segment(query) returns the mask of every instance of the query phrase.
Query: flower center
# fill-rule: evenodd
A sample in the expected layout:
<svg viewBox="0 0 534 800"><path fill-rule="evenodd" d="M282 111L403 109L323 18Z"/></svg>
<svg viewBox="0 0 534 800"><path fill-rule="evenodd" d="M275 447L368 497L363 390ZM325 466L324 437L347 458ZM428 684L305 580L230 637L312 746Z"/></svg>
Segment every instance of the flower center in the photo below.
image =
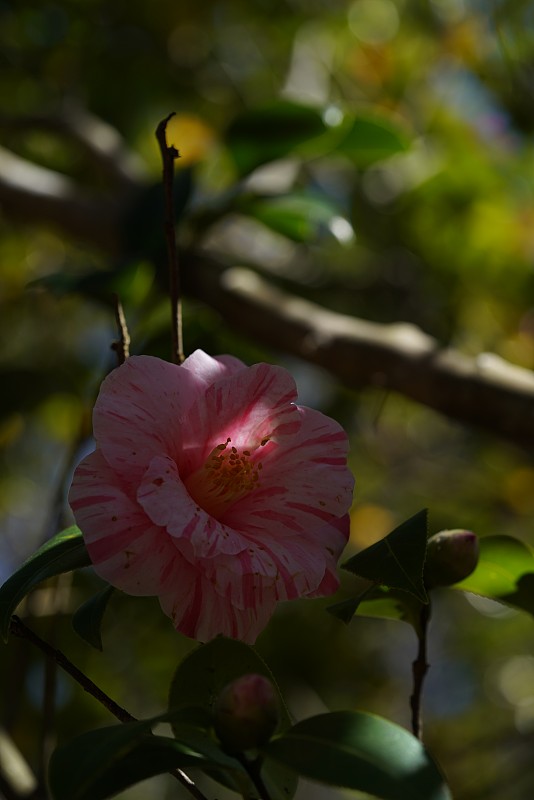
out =
<svg viewBox="0 0 534 800"><path fill-rule="evenodd" d="M224 443L219 444L211 451L204 465L185 480L185 485L189 493L198 504L208 513L212 516L217 517L236 501L250 492L259 485L259 474L262 468L261 462L254 463L251 459L251 450L240 450L233 446L229 447L232 439L228 438Z"/></svg>

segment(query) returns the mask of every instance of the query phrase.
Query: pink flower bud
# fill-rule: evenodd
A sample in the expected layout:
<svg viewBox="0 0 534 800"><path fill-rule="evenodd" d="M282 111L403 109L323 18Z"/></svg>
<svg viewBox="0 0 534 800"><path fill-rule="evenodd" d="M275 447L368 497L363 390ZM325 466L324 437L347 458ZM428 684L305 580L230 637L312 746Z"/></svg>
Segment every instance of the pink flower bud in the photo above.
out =
<svg viewBox="0 0 534 800"><path fill-rule="evenodd" d="M267 678L259 674L246 674L228 684L221 692L214 705L214 728L221 742L230 752L242 751L259 746L269 741L276 728L278 721L278 702L274 688Z"/></svg>
<svg viewBox="0 0 534 800"><path fill-rule="evenodd" d="M427 545L426 560L424 570L424 580L427 588L431 589L437 586L448 586L461 581L473 572L477 565L479 554L478 540L474 532L458 529L442 531L429 538Z"/></svg>

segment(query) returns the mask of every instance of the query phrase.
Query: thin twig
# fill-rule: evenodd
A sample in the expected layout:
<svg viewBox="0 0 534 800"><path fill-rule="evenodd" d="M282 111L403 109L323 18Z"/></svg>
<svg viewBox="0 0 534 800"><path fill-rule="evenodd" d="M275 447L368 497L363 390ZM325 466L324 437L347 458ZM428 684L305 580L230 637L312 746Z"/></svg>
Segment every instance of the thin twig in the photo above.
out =
<svg viewBox="0 0 534 800"><path fill-rule="evenodd" d="M51 753L55 746L55 730L57 673L58 663L49 657L45 662L43 694L43 705L40 736L39 763L37 774L42 794L46 796L46 773ZM49 588L51 595L51 602L50 615L47 622L47 641L53 647L57 638L59 618L60 614L68 603L72 585L73 573L69 572L56 576ZM37 597L35 593L28 597L30 612L37 613Z"/></svg>
<svg viewBox="0 0 534 800"><path fill-rule="evenodd" d="M122 723L135 722L139 720L119 705L104 692L79 669L59 650L53 647L24 624L15 614L11 619L10 631L13 635L26 640L32 643L66 672L88 693L101 703L106 709ZM177 769L169 773L184 786L196 800L207 800L206 796L200 791L189 777L181 770Z"/></svg>
<svg viewBox="0 0 534 800"><path fill-rule="evenodd" d="M419 623L419 628L417 632L418 638L418 650L417 657L412 664L413 684L413 690L410 700L412 732L417 739L422 740L422 731L423 731L421 710L423 686L426 674L430 666L427 661L427 639L428 625L431 613L430 602L421 608Z"/></svg>
<svg viewBox="0 0 534 800"><path fill-rule="evenodd" d="M45 787L45 776L50 754L53 748L55 712L55 706L57 679L57 663L51 659L46 659L44 670L42 714L40 739L38 776L41 787ZM55 643L57 628L57 598L60 585L60 577L72 577L68 574L56 577L50 590L53 594L53 612L48 622L48 639Z"/></svg>
<svg viewBox="0 0 534 800"><path fill-rule="evenodd" d="M172 361L180 365L185 359L183 344L182 319L181 289L180 272L176 242L176 236L174 222L174 204L173 195L174 165L175 159L180 157L179 151L173 145L168 146L166 138L166 130L169 120L174 116L175 111L159 123L156 130L156 137L160 148L163 165L163 182L165 201L165 212L164 227L167 246L169 277L169 285L171 305L172 341Z"/></svg>
<svg viewBox="0 0 534 800"><path fill-rule="evenodd" d="M53 647L49 643L42 639L27 626L14 614L10 626L10 632L14 635L29 641L41 650L46 656L54 661L66 672L87 692L97 700L122 723L136 721L136 719L107 695L82 672L59 650Z"/></svg>
<svg viewBox="0 0 534 800"><path fill-rule="evenodd" d="M129 347L131 341L122 304L118 295L114 294L113 296L116 322L119 335L119 339L113 342L110 348L116 352L119 366L123 364L129 356Z"/></svg>

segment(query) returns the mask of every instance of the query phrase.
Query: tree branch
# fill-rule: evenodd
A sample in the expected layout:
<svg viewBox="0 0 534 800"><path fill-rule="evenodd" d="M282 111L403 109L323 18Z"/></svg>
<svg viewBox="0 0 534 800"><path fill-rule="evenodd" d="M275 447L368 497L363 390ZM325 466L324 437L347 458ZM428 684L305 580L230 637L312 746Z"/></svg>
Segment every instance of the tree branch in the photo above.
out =
<svg viewBox="0 0 534 800"><path fill-rule="evenodd" d="M0 113L0 129L17 135L37 130L46 131L60 138L73 142L80 150L88 162L125 192L135 189L146 179L146 171L140 158L129 149L117 130L78 104L70 103L58 114L47 114L20 116L14 117Z"/></svg>
<svg viewBox="0 0 534 800"><path fill-rule="evenodd" d="M4 729L0 727L0 796L8 800L27 800L37 790L37 780L15 743Z"/></svg>
<svg viewBox="0 0 534 800"><path fill-rule="evenodd" d="M370 386L396 391L454 419L489 431L522 446L531 447L534 443L534 373L515 366L492 354L483 354L474 359L451 349L441 349L436 340L413 325L405 323L379 324L336 313L310 302L283 292L250 270L241 268L221 269L219 265L198 254L189 253L184 256L186 283L185 290L217 309L228 324L266 345L297 356L326 369L346 386L357 389Z"/></svg>
<svg viewBox="0 0 534 800"><path fill-rule="evenodd" d="M49 224L108 253L118 253L120 238L120 220L125 206L115 197L93 195L77 186L72 180L54 171L34 164L0 147L0 207L7 216L25 223Z"/></svg>
<svg viewBox="0 0 534 800"><path fill-rule="evenodd" d="M371 385L395 391L463 423L487 430L521 446L531 448L534 443L534 376L530 371L514 366L492 354L483 354L474 359L454 350L441 348L437 341L411 324L399 323L384 325L342 315L281 291L250 270L226 267L196 250L182 253L184 290L216 309L229 325L268 346L297 356L325 368L346 386L358 389ZM0 206L5 214L28 222L52 224L69 236L77 237L108 254L116 254L120 248L121 222L127 211L128 200L115 195L110 199L95 197L63 176L32 164L0 148Z"/></svg>

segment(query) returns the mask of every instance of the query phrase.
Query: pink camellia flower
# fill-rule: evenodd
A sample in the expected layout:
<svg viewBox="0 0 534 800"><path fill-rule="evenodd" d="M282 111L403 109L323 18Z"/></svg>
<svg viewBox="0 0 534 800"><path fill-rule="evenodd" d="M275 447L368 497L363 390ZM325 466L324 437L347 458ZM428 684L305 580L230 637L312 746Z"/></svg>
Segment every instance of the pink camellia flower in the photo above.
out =
<svg viewBox="0 0 534 800"><path fill-rule="evenodd" d="M336 422L317 411L296 405L296 383L285 369L263 363L248 367L232 356L211 357L198 349L180 366L149 356L133 356L104 379L93 414L96 449L76 468L69 500L96 572L109 583L132 595L156 595L178 630L203 642L221 634L253 643L268 621L278 601L331 594L337 589L336 563L347 540L353 479L346 462L348 446L346 434Z"/></svg>

